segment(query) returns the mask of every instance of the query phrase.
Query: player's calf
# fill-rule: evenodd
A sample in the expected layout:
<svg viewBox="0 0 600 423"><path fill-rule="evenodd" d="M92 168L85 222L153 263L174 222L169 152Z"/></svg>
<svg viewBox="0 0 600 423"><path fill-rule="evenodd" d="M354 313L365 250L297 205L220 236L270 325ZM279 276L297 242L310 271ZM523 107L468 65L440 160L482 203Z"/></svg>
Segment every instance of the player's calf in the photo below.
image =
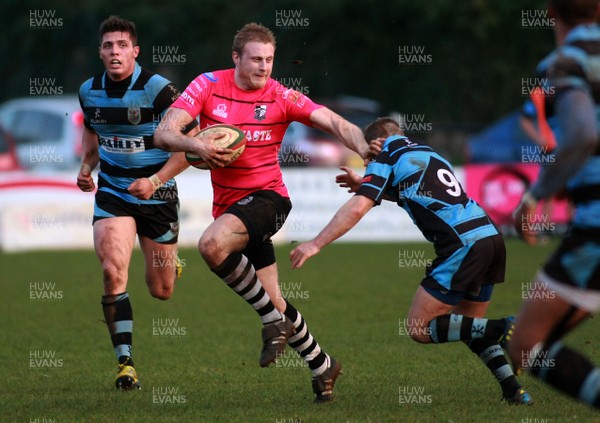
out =
<svg viewBox="0 0 600 423"><path fill-rule="evenodd" d="M416 342L423 344L428 344L433 342L431 336L431 329L429 326L429 321L426 321L426 319L417 319L413 318L407 320L406 324L408 333L411 339Z"/></svg>

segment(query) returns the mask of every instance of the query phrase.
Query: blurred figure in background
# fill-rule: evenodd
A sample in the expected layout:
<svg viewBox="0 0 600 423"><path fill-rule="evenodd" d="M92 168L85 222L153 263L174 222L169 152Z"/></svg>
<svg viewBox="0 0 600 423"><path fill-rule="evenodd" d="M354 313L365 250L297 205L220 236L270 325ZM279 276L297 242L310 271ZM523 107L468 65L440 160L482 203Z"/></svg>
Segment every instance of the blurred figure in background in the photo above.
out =
<svg viewBox="0 0 600 423"><path fill-rule="evenodd" d="M548 118L555 116L563 134L556 139L555 163L541 167L538 179L523 196L521 203L514 214L515 228L528 244L536 244L536 234L530 231L528 222L536 221L537 202L565 190L575 205L570 230L558 248L537 273L533 284L517 318L514 332L507 336L509 353L515 368L529 370L533 375L566 394L600 409L600 369L580 353L563 344L562 338L600 308L600 149L597 111L600 104L600 68L596 65L600 60L600 27L595 23L598 11L598 0L549 0L548 15L555 20L554 29L557 49L539 63L537 71L545 85L543 91L554 93L544 98Z"/></svg>

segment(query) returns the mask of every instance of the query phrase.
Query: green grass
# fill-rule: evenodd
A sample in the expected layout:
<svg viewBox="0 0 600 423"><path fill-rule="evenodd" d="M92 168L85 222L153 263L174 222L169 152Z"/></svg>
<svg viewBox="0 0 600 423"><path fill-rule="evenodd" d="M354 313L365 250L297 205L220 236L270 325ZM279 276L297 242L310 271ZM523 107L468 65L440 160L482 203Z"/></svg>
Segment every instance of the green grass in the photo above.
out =
<svg viewBox="0 0 600 423"><path fill-rule="evenodd" d="M428 244L411 244L333 244L299 270L290 272L287 257L291 246L279 247L281 283L301 299L294 301L323 347L342 362L345 369L336 386L337 401L326 405L313 405L309 371L291 354L286 355L285 367L262 369L257 365L260 348L260 321L253 311L207 269L195 250L180 251L187 265L172 298L164 303L150 297L144 284L141 254L135 253L130 271L129 291L134 309L134 355L143 390L124 393L114 390L115 360L100 306L101 274L93 251L38 252L0 255L3 341L0 351L0 421L5 422L287 422L541 422L600 421L600 417L589 407L576 403L526 375L521 379L537 401L533 407L510 407L500 401L500 390L492 375L463 344L419 345L400 333L400 320L405 318L415 290L423 274L423 267L399 267L399 252L415 251L431 259L434 253ZM522 289L555 244L533 249L509 240L507 282L497 287L488 315L499 316L518 312ZM600 364L600 353L594 336L597 323L592 320L570 335L566 341ZM179 336L153 335L156 319L168 320ZM421 393L420 404L400 403L400 388ZM31 368L31 354L54 355L54 361L41 368ZM32 291L54 292L56 301L31 300Z"/></svg>

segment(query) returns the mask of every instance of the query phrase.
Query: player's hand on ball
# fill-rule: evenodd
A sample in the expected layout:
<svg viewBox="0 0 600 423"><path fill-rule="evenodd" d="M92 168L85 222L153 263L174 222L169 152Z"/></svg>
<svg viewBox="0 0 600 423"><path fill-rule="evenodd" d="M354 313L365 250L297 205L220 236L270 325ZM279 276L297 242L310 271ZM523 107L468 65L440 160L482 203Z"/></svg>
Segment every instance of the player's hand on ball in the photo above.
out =
<svg viewBox="0 0 600 423"><path fill-rule="evenodd" d="M357 191L361 184L362 178L360 175L353 170L345 166L341 166L339 169L345 172L344 174L336 175L336 183L342 188L348 188L348 192L353 193Z"/></svg>
<svg viewBox="0 0 600 423"><path fill-rule="evenodd" d="M535 232L533 222L535 222L535 215L537 206L537 202L529 192L525 192L518 207L513 214L513 224L516 231L528 245L533 246L537 244L537 236Z"/></svg>
<svg viewBox="0 0 600 423"><path fill-rule="evenodd" d="M311 241L298 245L295 249L290 252L291 267L294 269L300 268L304 263L307 260L311 257L319 253L320 249Z"/></svg>
<svg viewBox="0 0 600 423"><path fill-rule="evenodd" d="M95 190L95 184L93 178L91 174L91 167L86 164L82 164L79 172L77 178L77 185L82 191L87 192L91 192Z"/></svg>
<svg viewBox="0 0 600 423"><path fill-rule="evenodd" d="M226 136L224 133L212 132L210 133L203 133L196 135L195 139L199 139L203 142L196 142L194 151L191 152L200 157L208 164L210 168L217 168L226 166L229 162L229 156L233 151L232 149L222 148L215 145L215 141Z"/></svg>

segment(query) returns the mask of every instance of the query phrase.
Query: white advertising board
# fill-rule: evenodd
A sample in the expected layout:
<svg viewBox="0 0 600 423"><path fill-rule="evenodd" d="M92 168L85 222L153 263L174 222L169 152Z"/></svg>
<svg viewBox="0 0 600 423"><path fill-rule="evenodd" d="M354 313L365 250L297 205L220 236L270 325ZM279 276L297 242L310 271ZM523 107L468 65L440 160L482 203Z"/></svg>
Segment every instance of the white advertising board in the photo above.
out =
<svg viewBox="0 0 600 423"><path fill-rule="evenodd" d="M83 193L75 185L75 172L40 174L20 172L0 173L0 248L4 251L17 251L35 249L93 248L91 220L93 212L93 193ZM293 208L284 226L274 238L275 243L286 243L311 239L328 223L339 207L353 195L336 185L334 177L342 171L334 168L304 168L300 169L284 169L284 179L292 198ZM201 233L211 223L212 191L208 172L190 168L176 178L180 195L180 246L196 246ZM385 202L371 210L354 229L340 239L340 241L365 242L387 242L425 240L404 211L394 203Z"/></svg>

